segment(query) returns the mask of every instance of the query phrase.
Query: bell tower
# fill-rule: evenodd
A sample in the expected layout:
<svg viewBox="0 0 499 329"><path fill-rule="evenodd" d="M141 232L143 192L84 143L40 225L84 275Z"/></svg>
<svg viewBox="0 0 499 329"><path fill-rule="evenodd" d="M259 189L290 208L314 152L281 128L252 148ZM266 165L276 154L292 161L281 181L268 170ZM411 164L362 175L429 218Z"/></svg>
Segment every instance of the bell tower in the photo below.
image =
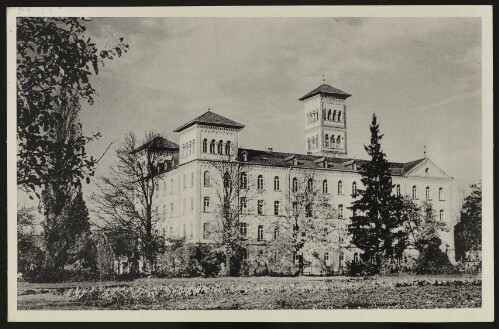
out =
<svg viewBox="0 0 499 329"><path fill-rule="evenodd" d="M324 83L299 99L304 104L305 122L305 145L307 154L319 155L329 157L343 158L347 156L347 126L346 99L352 95Z"/></svg>

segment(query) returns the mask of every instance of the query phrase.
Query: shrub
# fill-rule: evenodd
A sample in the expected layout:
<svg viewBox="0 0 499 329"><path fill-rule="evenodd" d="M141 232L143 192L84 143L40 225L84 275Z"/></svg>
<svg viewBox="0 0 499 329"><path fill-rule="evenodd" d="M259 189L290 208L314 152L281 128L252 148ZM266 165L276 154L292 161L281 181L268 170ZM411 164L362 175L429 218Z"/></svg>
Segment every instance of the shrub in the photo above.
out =
<svg viewBox="0 0 499 329"><path fill-rule="evenodd" d="M433 241L421 252L419 257L416 261L415 272L418 274L453 274L458 272L458 269L451 264L446 254L440 250L439 245L439 239L433 243Z"/></svg>
<svg viewBox="0 0 499 329"><path fill-rule="evenodd" d="M164 253L158 257L159 268L156 274L159 277L196 277L200 276L209 277L213 277L218 275L220 271L221 265L224 259L224 254L217 247L205 244L191 245L181 243L166 247Z"/></svg>
<svg viewBox="0 0 499 329"><path fill-rule="evenodd" d="M362 262L346 262L346 267L348 275L353 276L364 276L378 274L379 271L376 265Z"/></svg>

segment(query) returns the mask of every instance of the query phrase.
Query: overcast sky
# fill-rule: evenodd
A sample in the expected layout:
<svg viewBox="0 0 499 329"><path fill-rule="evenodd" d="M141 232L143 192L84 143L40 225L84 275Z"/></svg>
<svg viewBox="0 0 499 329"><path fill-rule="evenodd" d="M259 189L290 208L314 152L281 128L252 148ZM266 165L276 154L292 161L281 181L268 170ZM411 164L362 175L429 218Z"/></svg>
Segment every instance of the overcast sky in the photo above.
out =
<svg viewBox="0 0 499 329"><path fill-rule="evenodd" d="M178 142L178 137L172 130L209 109L246 125L240 136L240 146L259 149L272 145L276 151L305 153L303 104L297 99L320 85L324 73L327 83L353 95L347 101L348 131L348 149L350 157L367 158L362 145L369 142L369 126L373 112L378 115L383 136L382 145L390 161L404 162L422 158L425 144L430 158L453 178L456 192L481 177L481 25L479 18L420 18L416 19L368 18L95 18L88 25L88 32L102 45L112 46L117 37L123 36L131 48L124 57L109 62L92 81L99 94L94 105L83 110L81 120L87 133L101 131L102 138L88 147L89 152L99 156L111 141L122 139L129 130L141 136L150 129L166 133L169 139ZM97 175L105 174L116 158L111 150L97 169Z"/></svg>

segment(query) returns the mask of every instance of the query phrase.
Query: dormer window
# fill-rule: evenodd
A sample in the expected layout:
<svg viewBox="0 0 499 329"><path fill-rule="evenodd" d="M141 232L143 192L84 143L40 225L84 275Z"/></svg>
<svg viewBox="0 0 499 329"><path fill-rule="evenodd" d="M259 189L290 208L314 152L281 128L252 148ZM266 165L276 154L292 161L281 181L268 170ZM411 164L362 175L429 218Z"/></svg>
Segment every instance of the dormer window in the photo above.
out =
<svg viewBox="0 0 499 329"><path fill-rule="evenodd" d="M298 165L298 161L295 157L293 160L293 165L296 166Z"/></svg>
<svg viewBox="0 0 499 329"><path fill-rule="evenodd" d="M248 160L248 155L246 151L243 151L242 154L242 160L243 162L247 162Z"/></svg>

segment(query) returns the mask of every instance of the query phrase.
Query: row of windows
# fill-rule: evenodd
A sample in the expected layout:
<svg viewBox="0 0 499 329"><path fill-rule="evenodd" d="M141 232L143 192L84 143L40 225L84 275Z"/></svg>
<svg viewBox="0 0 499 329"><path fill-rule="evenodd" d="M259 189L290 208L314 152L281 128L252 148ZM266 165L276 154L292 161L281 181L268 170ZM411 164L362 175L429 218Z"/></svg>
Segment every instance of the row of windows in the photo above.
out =
<svg viewBox="0 0 499 329"><path fill-rule="evenodd" d="M214 154L223 154L230 155L231 153L231 143L230 141L224 142L223 140L219 140L217 143L215 139L212 139L210 143L209 144L209 153ZM208 141L206 138L203 140L202 151L204 153L208 153Z"/></svg>
<svg viewBox="0 0 499 329"><path fill-rule="evenodd" d="M187 156L194 153L195 151L195 140L194 140L187 142L182 145L182 156L186 157Z"/></svg>
<svg viewBox="0 0 499 329"><path fill-rule="evenodd" d="M307 124L315 122L319 120L319 112L320 111L317 110L307 113Z"/></svg>
<svg viewBox="0 0 499 329"><path fill-rule="evenodd" d="M342 111L340 110L337 111L337 110L332 111L331 109L323 109L323 120L334 121L341 122L342 120Z"/></svg>
<svg viewBox="0 0 499 329"><path fill-rule="evenodd" d="M438 192L438 197L439 201L444 201L445 199L443 187L439 187ZM431 200L432 198L431 194L431 190L429 186L428 185L425 189L425 196L427 200ZM414 199L418 199L418 194L417 187L415 184L412 188L412 198ZM401 189L399 184L397 185L396 186L396 194L397 196L401 196Z"/></svg>
<svg viewBox="0 0 499 329"><path fill-rule="evenodd" d="M338 135L336 139L334 135L329 136L328 134L325 134L324 141L324 146L327 148L336 148L341 149L343 148L342 141L342 137Z"/></svg>

